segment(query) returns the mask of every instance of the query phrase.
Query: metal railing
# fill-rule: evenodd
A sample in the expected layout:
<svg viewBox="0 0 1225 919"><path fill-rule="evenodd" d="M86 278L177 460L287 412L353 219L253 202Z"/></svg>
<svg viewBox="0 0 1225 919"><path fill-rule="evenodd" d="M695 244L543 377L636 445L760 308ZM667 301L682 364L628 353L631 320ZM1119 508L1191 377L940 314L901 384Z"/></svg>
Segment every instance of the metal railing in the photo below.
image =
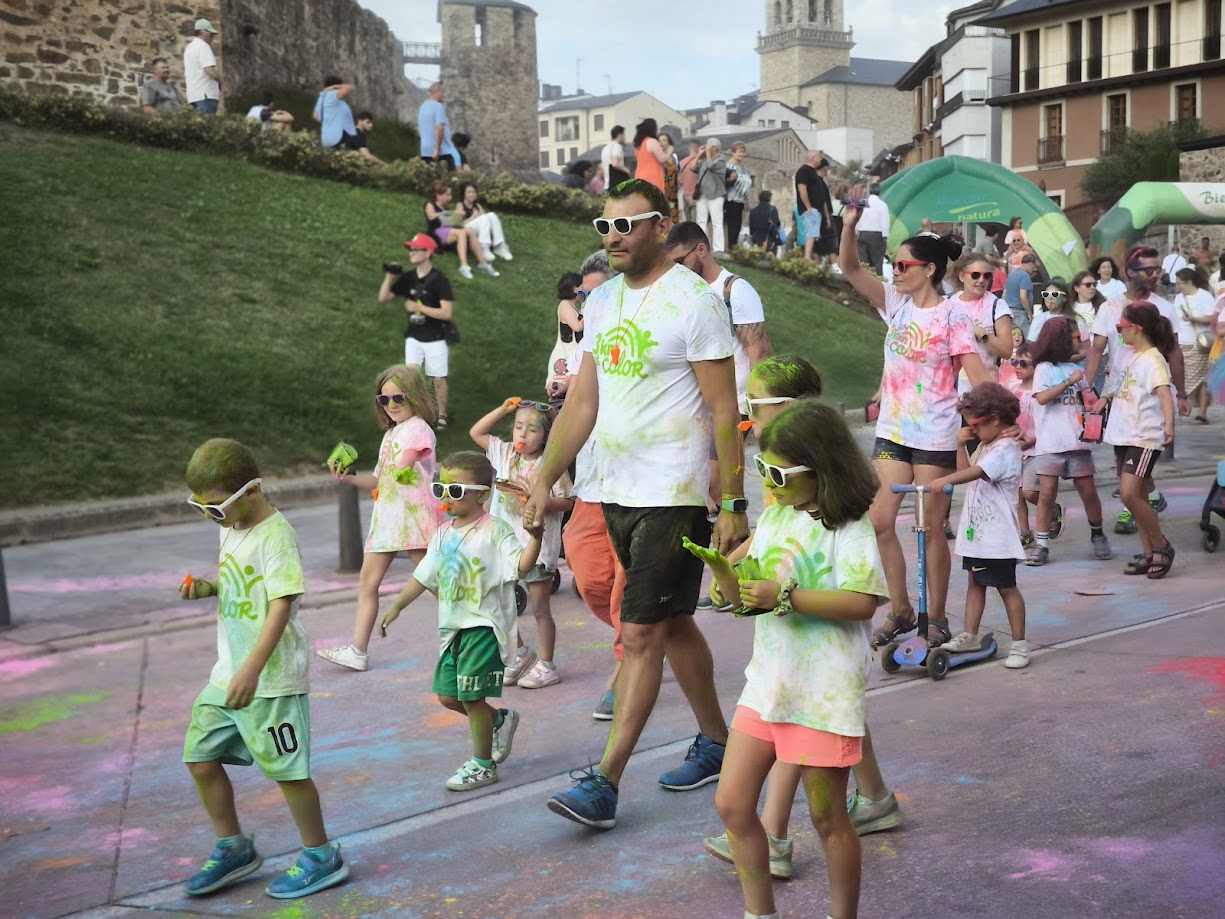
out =
<svg viewBox="0 0 1225 919"><path fill-rule="evenodd" d="M441 63L442 53L442 43L412 42L402 41L402 54L404 63L433 64Z"/></svg>
<svg viewBox="0 0 1225 919"><path fill-rule="evenodd" d="M1061 134L1038 139L1037 161L1039 165L1065 161L1064 148L1065 136Z"/></svg>
<svg viewBox="0 0 1225 919"><path fill-rule="evenodd" d="M1100 153L1103 157L1114 152L1125 142L1127 135L1127 128L1124 126L1118 126L1106 129L1101 132L1100 147Z"/></svg>

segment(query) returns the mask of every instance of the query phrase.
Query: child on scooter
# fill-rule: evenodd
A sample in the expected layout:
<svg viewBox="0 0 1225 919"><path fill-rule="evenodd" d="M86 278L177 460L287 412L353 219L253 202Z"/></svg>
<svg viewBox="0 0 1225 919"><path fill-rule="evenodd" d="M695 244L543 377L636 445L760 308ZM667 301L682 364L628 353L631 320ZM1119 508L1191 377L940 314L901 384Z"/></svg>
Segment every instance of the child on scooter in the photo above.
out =
<svg viewBox="0 0 1225 919"><path fill-rule="evenodd" d="M958 471L930 482L933 493L949 485L969 484L962 509L954 552L963 557L963 569L968 572L965 629L940 647L955 653L981 650L982 643L978 633L985 606L987 587L996 588L1004 604L1013 640L1005 666L1012 669L1027 667L1030 654L1025 631L1025 604L1016 582L1016 564L1026 558L1019 536L1016 513L1016 498L1021 476L1021 447L1014 439L1000 435L1016 423L1020 412L1019 399L1004 387L991 382L979 384L963 397L958 408L969 424L958 433L963 443L976 436L982 445L971 460L966 459L964 450L958 450Z"/></svg>

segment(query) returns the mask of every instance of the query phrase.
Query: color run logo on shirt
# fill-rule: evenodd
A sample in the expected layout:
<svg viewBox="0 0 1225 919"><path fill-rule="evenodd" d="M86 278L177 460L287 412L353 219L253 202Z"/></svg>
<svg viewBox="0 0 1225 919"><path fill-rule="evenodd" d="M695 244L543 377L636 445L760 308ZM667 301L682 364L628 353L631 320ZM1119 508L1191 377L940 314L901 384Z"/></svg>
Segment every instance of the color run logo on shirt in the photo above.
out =
<svg viewBox="0 0 1225 919"><path fill-rule="evenodd" d="M903 327L898 327L890 330L887 347L892 352L901 356L916 360L922 360L926 355L932 336L916 322L912 322Z"/></svg>
<svg viewBox="0 0 1225 919"><path fill-rule="evenodd" d="M441 574L439 596L455 603L469 603L477 607L480 602L479 577L485 570L479 559L473 558L456 557L448 560Z"/></svg>
<svg viewBox="0 0 1225 919"><path fill-rule="evenodd" d="M969 526L973 529L979 529L985 524L995 523L998 519L994 508L989 505L976 505L969 508Z"/></svg>
<svg viewBox="0 0 1225 919"><path fill-rule="evenodd" d="M794 578L807 589L820 589L820 584L834 569L826 563L827 559L821 551L810 555L805 547L795 537L789 537L780 545L773 546L758 558L761 568L777 581L784 566L790 564L791 572L790 576Z"/></svg>
<svg viewBox="0 0 1225 919"><path fill-rule="evenodd" d="M599 370L606 374L644 379L646 374L644 369L647 357L659 344L652 336L649 330L641 329L630 319L623 324L597 335L593 351Z"/></svg>
<svg viewBox="0 0 1225 919"><path fill-rule="evenodd" d="M223 618L231 619L244 618L253 620L257 618L252 602L249 598L252 587L263 579L262 574L247 580L250 575L254 574L254 567L249 565L242 570L232 557L228 554L219 567L219 579L221 597L218 608L218 614Z"/></svg>

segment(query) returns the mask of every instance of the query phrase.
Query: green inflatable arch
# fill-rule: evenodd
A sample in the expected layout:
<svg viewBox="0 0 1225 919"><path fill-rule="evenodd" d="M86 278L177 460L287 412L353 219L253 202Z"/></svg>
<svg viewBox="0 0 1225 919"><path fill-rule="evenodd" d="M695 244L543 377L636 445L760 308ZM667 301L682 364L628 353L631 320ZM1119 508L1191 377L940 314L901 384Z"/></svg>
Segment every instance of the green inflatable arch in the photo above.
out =
<svg viewBox="0 0 1225 919"><path fill-rule="evenodd" d="M923 217L938 223L1006 224L1013 215L1022 216L1029 244L1039 256L1049 274L1069 279L1087 266L1088 258L1082 239L1057 205L1035 185L1000 166L969 157L947 156L904 169L882 184L882 196L891 210L890 251L895 250L905 239L919 231Z"/></svg>
<svg viewBox="0 0 1225 919"><path fill-rule="evenodd" d="M1091 252L1094 256L1109 255L1121 265L1129 248L1154 224L1225 224L1225 183L1196 183L1140 182L1132 186L1113 208L1101 217L1092 229L1090 237Z"/></svg>

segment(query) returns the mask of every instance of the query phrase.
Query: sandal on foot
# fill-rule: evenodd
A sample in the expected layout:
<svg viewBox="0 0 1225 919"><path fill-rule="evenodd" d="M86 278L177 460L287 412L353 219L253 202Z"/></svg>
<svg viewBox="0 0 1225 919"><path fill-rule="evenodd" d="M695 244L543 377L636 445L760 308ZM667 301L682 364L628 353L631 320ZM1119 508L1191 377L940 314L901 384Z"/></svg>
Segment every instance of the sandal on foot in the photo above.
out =
<svg viewBox="0 0 1225 919"><path fill-rule="evenodd" d="M1170 572L1175 555L1175 549L1168 541L1164 548L1154 548L1151 563L1146 575L1148 579L1162 579Z"/></svg>
<svg viewBox="0 0 1225 919"><path fill-rule="evenodd" d="M448 416L444 414L438 416L436 422L436 430L445 430L448 426Z"/></svg>
<svg viewBox="0 0 1225 919"><path fill-rule="evenodd" d="M952 635L947 619L939 620L929 618L928 623L928 634L927 638L929 647L939 647L945 643L951 641Z"/></svg>
<svg viewBox="0 0 1225 919"><path fill-rule="evenodd" d="M1153 564L1153 559L1142 554L1137 554L1131 559L1124 570L1124 575L1138 575L1147 574Z"/></svg>
<svg viewBox="0 0 1225 919"><path fill-rule="evenodd" d="M1195 415L1194 422L1198 424L1208 424L1209 420L1206 416L1202 415Z"/></svg>
<svg viewBox="0 0 1225 919"><path fill-rule="evenodd" d="M871 638L872 648L882 647L900 636L917 629L917 617L912 609L902 613L891 612L882 625L873 631Z"/></svg>

